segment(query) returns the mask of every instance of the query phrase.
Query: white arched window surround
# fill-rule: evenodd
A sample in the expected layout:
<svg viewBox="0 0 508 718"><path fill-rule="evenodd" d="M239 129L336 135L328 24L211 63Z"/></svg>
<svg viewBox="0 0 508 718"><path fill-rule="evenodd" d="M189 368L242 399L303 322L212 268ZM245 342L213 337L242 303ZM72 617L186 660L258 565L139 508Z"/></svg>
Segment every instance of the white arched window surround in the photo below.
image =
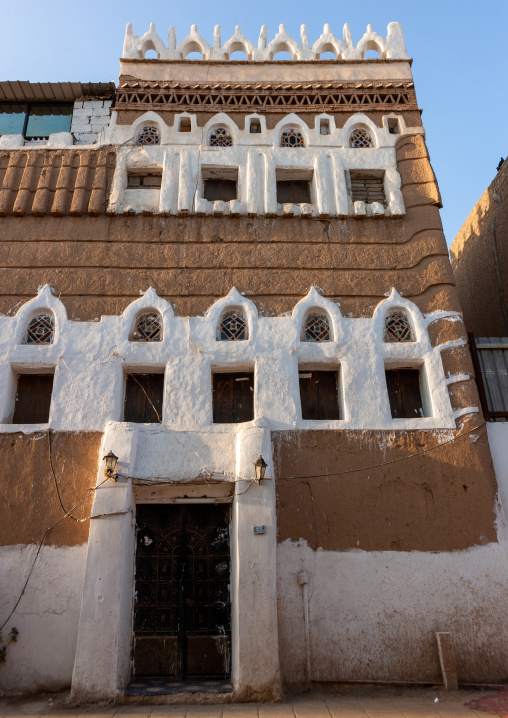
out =
<svg viewBox="0 0 508 718"><path fill-rule="evenodd" d="M235 346L239 347L244 346L255 339L257 331L258 314L256 307L252 301L241 295L234 286L227 296L216 301L209 309L206 313L207 326L206 331L207 342L215 346L215 342L219 342L224 347L231 346ZM221 318L226 312L235 310L239 309L242 311L247 323L247 339L239 341L219 341L218 334ZM227 351L237 351L232 349L227 349Z"/></svg>
<svg viewBox="0 0 508 718"><path fill-rule="evenodd" d="M357 149L363 147L361 143L358 148L354 143L361 137L363 137L365 142L365 147L374 148L376 144L375 137L370 128L363 124L358 124L350 129L348 137L348 147ZM367 143L371 143L368 146Z"/></svg>
<svg viewBox="0 0 508 718"><path fill-rule="evenodd" d="M15 323L15 330L16 344L20 345L24 348L35 347L45 347L49 348L54 347L59 343L62 329L67 321L67 315L65 307L61 301L53 295L50 287L47 284L42 287L37 296L25 303L18 311L16 315L13 319ZM28 327L30 323L36 316L45 315L52 315L53 323L53 342L45 344L26 343L25 339Z"/></svg>
<svg viewBox="0 0 508 718"><path fill-rule="evenodd" d="M322 296L313 285L307 295L296 304L293 310L292 315L293 324L297 339L302 345L313 346L326 346L338 342L343 335L342 318L339 307L327 298ZM326 341L309 341L304 339L305 321L314 313L325 315L328 319L330 330L330 340Z"/></svg>
<svg viewBox="0 0 508 718"><path fill-rule="evenodd" d="M235 146L238 142L238 129L237 127L226 114L221 112L211 118L205 125L203 135L206 146L210 147L212 133L218 128L223 127L228 131L232 139L232 145Z"/></svg>
<svg viewBox="0 0 508 718"><path fill-rule="evenodd" d="M174 317L173 309L168 301L159 297L154 288L150 287L144 294L126 307L120 318L118 325L118 334L116 340L124 345L125 350L136 351L136 347L147 346L155 347L167 342L171 336L170 324ZM133 341L132 337L135 330L138 317L146 313L157 313L161 319L162 340L151 342Z"/></svg>
<svg viewBox="0 0 508 718"><path fill-rule="evenodd" d="M426 347L431 348L425 320L419 309L414 303L398 294L398 292L393 287L389 296L378 304L373 315L374 330L377 340L383 344L385 353L408 353L421 352L421 347ZM413 337L413 341L399 342L385 342L385 324L386 318L390 313L396 311L402 312L406 316L411 328Z"/></svg>
<svg viewBox="0 0 508 718"><path fill-rule="evenodd" d="M341 131L342 142L345 148L354 149L350 147L350 138L352 133L355 129L360 128L367 130L371 137L374 149L380 145L378 134L379 130L369 117L362 113L358 113L348 119Z"/></svg>
<svg viewBox="0 0 508 718"><path fill-rule="evenodd" d="M131 133L131 142L137 146L137 141L142 128L146 126L156 126L159 132L159 144L164 144L167 140L167 135L169 128L162 118L156 113L156 112L149 110L151 111L146 112L132 124ZM144 145L144 147L157 146L157 145Z"/></svg>

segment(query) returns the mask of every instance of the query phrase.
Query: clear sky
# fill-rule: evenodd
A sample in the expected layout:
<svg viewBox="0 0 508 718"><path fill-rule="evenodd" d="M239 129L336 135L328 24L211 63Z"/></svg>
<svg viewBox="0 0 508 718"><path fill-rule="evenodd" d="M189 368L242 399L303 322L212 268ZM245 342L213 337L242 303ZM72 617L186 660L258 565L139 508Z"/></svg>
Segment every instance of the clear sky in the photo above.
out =
<svg viewBox="0 0 508 718"><path fill-rule="evenodd" d="M232 34L236 24L256 45L261 25L267 24L269 41L283 22L293 38L298 39L300 24L306 23L311 44L318 38L325 22L330 23L333 32L341 38L344 22L350 23L355 44L360 39L369 23L384 37L389 21L402 22L409 56L414 58L413 68L417 97L423 116L431 159L439 182L444 204L442 215L447 241L451 242L475 203L494 177L499 159L508 155L508 52L508 0L359 0L355 2L256 0L243 1L173 0L43 0L26 0L22 3L0 0L0 79L39 81L108 81L117 78L126 22L133 22L135 34L142 35L153 20L162 39L166 42L169 25L175 26L179 42L189 31L194 22L211 45L214 24L221 24L223 42Z"/></svg>

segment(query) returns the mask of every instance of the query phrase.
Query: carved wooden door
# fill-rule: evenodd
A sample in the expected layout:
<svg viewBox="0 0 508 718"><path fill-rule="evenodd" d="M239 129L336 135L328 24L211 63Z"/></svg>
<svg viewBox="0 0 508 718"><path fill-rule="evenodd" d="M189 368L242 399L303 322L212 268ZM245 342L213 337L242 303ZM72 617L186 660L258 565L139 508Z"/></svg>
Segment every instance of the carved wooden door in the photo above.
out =
<svg viewBox="0 0 508 718"><path fill-rule="evenodd" d="M230 505L138 505L136 511L136 561L134 627L134 677L173 677L178 680L201 678L228 678L230 673L231 638L230 619L230 558L229 537Z"/></svg>

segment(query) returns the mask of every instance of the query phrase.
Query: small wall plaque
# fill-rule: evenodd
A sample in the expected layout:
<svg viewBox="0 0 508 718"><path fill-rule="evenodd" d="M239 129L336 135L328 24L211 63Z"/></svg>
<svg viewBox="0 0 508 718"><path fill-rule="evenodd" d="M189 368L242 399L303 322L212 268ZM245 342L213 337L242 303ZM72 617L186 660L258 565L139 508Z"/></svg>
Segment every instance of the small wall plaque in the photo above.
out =
<svg viewBox="0 0 508 718"><path fill-rule="evenodd" d="M266 530L266 526L264 525L259 525L257 526L253 526L253 532L255 535L258 534L264 534Z"/></svg>

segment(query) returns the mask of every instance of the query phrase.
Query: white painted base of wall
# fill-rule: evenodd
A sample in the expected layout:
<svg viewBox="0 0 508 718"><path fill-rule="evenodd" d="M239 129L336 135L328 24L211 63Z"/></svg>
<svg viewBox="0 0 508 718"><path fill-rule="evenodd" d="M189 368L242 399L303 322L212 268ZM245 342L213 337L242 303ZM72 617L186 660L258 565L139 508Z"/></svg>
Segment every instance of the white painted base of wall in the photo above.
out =
<svg viewBox="0 0 508 718"><path fill-rule="evenodd" d="M338 552L312 551L303 540L299 544L289 541L279 545L277 554L280 652L284 685L307 683L303 590L298 581L298 571L305 570L309 575L308 593L311 679L316 680L362 680L441 681L441 677L435 631L451 631L455 647L459 682L504 682L508 673L508 623L506 619L506 589L508 585L508 546L506 542L474 547L469 550L437 554L417 552Z"/></svg>
<svg viewBox="0 0 508 718"><path fill-rule="evenodd" d="M87 545L71 547L42 547L26 591L14 615L3 630L4 641L12 625L19 629L18 641L8 646L6 663L0 667L0 691L11 693L60 690L70 685L74 663L87 551ZM21 592L37 550L35 544L0 547L0 625L6 620Z"/></svg>

